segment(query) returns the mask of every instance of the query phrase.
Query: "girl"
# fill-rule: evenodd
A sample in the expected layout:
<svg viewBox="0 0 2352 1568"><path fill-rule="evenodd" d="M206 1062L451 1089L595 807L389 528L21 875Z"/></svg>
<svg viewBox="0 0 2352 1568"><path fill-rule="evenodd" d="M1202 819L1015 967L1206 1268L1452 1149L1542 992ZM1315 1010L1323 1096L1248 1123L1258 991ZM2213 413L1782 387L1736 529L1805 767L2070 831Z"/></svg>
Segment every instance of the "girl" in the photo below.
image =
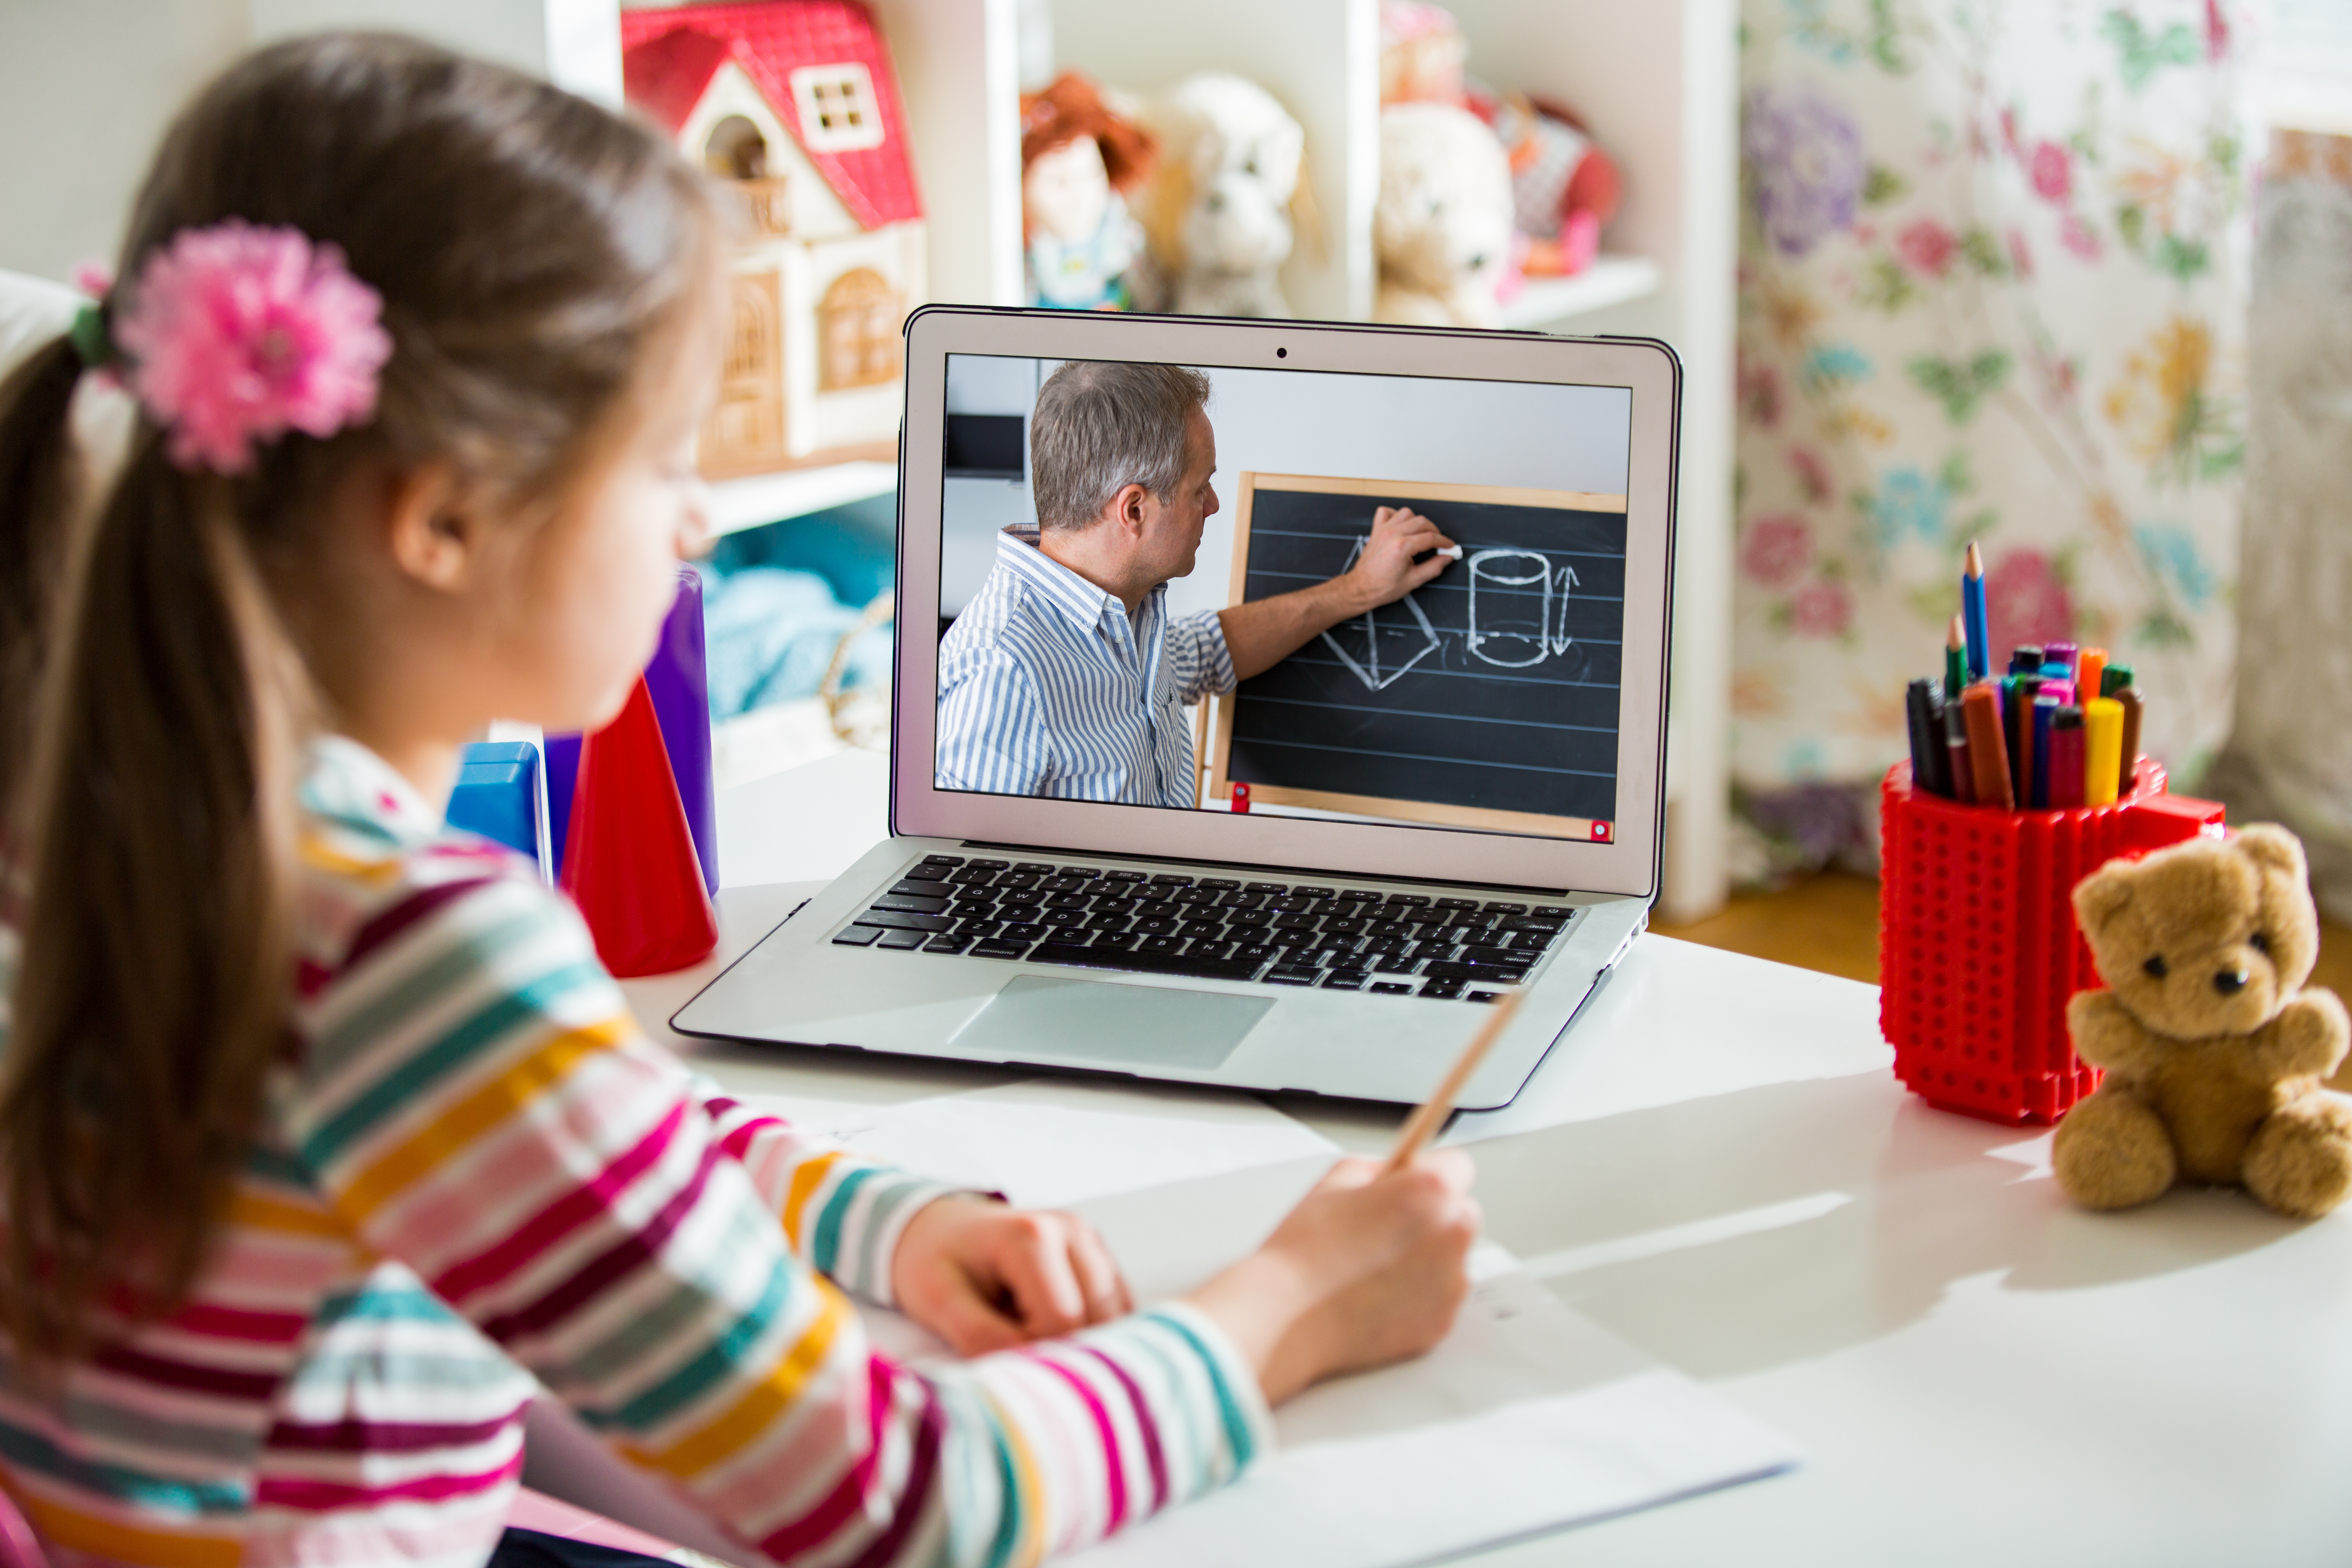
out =
<svg viewBox="0 0 2352 1568"><path fill-rule="evenodd" d="M676 568L702 529L690 456L724 338L717 226L700 181L651 132L520 76L392 37L338 37L278 46L232 68L173 128L137 205L113 291L0 391L0 736L31 735L29 762L5 761L21 936L1 1099L0 1479L58 1557L159 1563L484 1561L513 1496L522 1410L541 1384L745 1543L779 1561L1007 1563L1073 1547L1234 1477L1267 1442L1266 1406L1322 1376L1423 1351L1451 1323L1477 1219L1459 1155L1389 1177L1344 1163L1257 1251L1184 1300L1137 1314L1103 1247L1080 1223L952 1193L824 1143L718 1096L637 1032L575 915L515 863L440 826L458 746L495 714L577 730L614 714L656 640ZM67 436L69 404L95 372L136 398L139 423L111 481L79 470ZM976 1360L916 1373L869 1352L849 1297L903 1309Z"/></svg>

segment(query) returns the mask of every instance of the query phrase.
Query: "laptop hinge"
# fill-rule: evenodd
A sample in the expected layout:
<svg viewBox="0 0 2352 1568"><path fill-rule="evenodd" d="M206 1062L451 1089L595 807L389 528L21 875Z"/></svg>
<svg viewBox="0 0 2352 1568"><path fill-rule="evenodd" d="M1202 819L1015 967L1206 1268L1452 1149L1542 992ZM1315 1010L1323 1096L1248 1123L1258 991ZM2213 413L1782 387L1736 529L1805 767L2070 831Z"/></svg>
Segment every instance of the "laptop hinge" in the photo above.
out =
<svg viewBox="0 0 2352 1568"><path fill-rule="evenodd" d="M1150 856L977 840L959 841L961 848L1000 851L1011 854L1049 854L1125 864L1169 864L1277 876L1295 880L1304 877L1340 877L1351 882L1473 888L1484 890L1511 891L1552 898L1606 895L1583 895L1575 890L1502 882L1473 882L1454 879L1337 871L1306 868L1216 860L1173 855Z"/></svg>

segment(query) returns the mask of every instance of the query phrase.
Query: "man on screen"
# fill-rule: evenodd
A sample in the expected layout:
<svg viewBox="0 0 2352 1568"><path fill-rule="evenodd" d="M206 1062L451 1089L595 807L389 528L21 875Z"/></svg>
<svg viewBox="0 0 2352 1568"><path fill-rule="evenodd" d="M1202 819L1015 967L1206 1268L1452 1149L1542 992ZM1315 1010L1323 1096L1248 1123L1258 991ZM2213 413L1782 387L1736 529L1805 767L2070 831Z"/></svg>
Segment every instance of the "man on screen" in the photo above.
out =
<svg viewBox="0 0 2352 1568"><path fill-rule="evenodd" d="M1166 611L1166 584L1192 571L1205 520L1219 508L1211 482L1216 463L1206 376L1181 366L1071 361L1045 382L1031 417L1031 467L1039 531L1034 545L1007 531L988 579L940 643L936 773L938 788L1177 807L1197 805L1197 773L1188 706L1266 670L1328 628L1401 598L1452 564L1435 552L1454 542L1409 508L1378 508L1363 552L1342 575L1291 593L1171 620Z"/></svg>

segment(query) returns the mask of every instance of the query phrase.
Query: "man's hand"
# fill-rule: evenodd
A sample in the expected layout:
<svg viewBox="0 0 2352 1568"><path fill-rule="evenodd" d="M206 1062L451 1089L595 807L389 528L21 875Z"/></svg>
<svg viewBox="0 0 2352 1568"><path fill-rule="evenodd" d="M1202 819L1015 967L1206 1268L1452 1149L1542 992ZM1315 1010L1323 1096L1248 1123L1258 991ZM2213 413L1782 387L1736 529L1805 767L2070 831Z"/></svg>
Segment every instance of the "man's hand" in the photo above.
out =
<svg viewBox="0 0 2352 1568"><path fill-rule="evenodd" d="M1133 1309L1127 1285L1101 1239L1086 1221L1066 1214L1020 1210L986 1198L957 1194L935 1200L918 1212L902 1233L892 1263L893 1290L902 1310L963 1355L974 1355L1071 1331L1123 1315Z"/></svg>
<svg viewBox="0 0 2352 1568"><path fill-rule="evenodd" d="M1451 557L1428 553L1454 544L1432 521L1405 507L1379 507L1373 514L1373 527L1360 555L1351 569L1337 581L1356 606L1350 615L1388 605L1435 578L1454 563ZM1416 564L1416 556L1430 556Z"/></svg>
<svg viewBox="0 0 2352 1568"><path fill-rule="evenodd" d="M1344 574L1310 587L1236 605L1220 612L1220 621L1237 679L1245 680L1267 669L1332 626L1393 602L1431 581L1454 563L1452 557L1436 553L1416 564L1414 557L1449 547L1454 543L1434 523L1406 507L1377 507L1372 529L1356 563Z"/></svg>

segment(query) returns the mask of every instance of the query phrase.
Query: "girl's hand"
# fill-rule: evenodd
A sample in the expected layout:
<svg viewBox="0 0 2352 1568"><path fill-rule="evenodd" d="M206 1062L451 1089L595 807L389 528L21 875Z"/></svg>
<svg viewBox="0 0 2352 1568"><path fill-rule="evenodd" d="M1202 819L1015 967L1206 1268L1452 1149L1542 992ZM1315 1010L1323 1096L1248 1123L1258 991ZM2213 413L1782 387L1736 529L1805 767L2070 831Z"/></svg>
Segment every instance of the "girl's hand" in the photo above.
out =
<svg viewBox="0 0 2352 1568"><path fill-rule="evenodd" d="M1419 1355L1446 1335L1469 1289L1466 1257L1481 1228L1479 1206L1467 1194L1475 1172L1466 1155L1451 1150L1428 1152L1394 1176L1381 1175L1381 1161L1343 1160L1305 1197L1259 1249L1192 1294L1192 1303L1215 1319L1255 1366L1268 1404L1277 1404L1323 1378Z"/></svg>
<svg viewBox="0 0 2352 1568"><path fill-rule="evenodd" d="M1086 1221L1064 1213L1018 1210L995 1200L957 1194L935 1200L918 1212L902 1233L892 1261L892 1288L902 1310L963 1355L974 1355L1061 1334L1126 1314L1133 1309L1127 1285L1101 1239Z"/></svg>

